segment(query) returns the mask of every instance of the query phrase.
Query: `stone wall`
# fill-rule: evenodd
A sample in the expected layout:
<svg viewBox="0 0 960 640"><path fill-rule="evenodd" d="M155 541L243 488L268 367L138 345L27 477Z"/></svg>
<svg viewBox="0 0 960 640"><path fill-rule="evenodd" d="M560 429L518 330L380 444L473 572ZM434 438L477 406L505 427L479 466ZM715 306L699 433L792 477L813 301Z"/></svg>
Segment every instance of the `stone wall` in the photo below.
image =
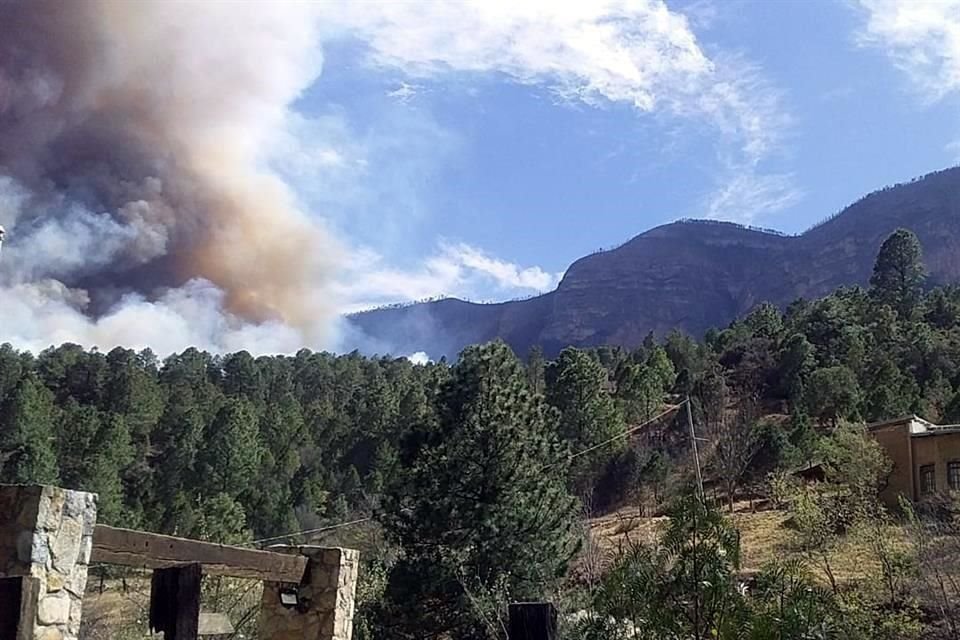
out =
<svg viewBox="0 0 960 640"><path fill-rule="evenodd" d="M268 550L284 553L302 554L310 559L303 582L299 585L291 585L269 582L265 582L259 624L259 640L350 640L352 636L356 586L359 566L359 551L349 549L308 546L273 547ZM297 593L297 606L284 605L280 599L283 591Z"/></svg>
<svg viewBox="0 0 960 640"><path fill-rule="evenodd" d="M0 577L34 577L31 609L35 612L32 620L21 620L21 637L31 637L35 640L72 640L78 637L80 626L82 601L86 583L97 509L97 500L94 494L46 486L9 486L0 486ZM32 634L23 635L32 628Z"/></svg>

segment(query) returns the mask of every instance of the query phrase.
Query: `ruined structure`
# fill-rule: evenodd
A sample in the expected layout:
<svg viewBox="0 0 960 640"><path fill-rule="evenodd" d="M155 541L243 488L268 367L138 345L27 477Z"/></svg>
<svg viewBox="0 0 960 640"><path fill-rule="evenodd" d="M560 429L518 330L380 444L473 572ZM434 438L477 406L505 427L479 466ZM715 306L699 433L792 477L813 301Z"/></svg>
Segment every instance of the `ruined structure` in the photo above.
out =
<svg viewBox="0 0 960 640"><path fill-rule="evenodd" d="M2 593L19 601L19 612L0 601L0 626L18 630L17 640L73 640L79 636L82 604L91 552L97 509L97 499L93 494L47 486L16 486L0 486L0 581L4 584Z"/></svg>
<svg viewBox="0 0 960 640"><path fill-rule="evenodd" d="M264 584L259 632L263 640L350 640L352 636L354 601L360 557L356 550L307 546L277 547L264 551L97 525L97 497L93 494L48 486L0 485L0 640L74 640L78 638L89 563L120 565L154 570L151 586L150 625L170 640L197 640L200 623L200 586L203 575L220 575L262 580Z"/></svg>
<svg viewBox="0 0 960 640"><path fill-rule="evenodd" d="M287 584L279 582L265 582L260 615L260 640L350 640L352 636L355 591L359 565L359 554L356 550L308 546L272 547L271 551L304 555L310 560L301 584Z"/></svg>

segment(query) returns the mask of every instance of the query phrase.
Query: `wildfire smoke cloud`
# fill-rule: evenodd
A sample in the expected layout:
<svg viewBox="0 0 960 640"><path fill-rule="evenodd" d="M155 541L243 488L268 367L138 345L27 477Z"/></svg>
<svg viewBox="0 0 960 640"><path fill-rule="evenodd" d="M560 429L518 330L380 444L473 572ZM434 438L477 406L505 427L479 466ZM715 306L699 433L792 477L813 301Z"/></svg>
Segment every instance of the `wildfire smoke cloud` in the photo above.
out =
<svg viewBox="0 0 960 640"><path fill-rule="evenodd" d="M185 314L166 305L198 287L216 294L203 296L203 312L219 314L218 331L247 331L250 325L294 327L304 341L315 343L335 311L326 294L337 258L337 245L319 223L300 210L291 189L263 163L272 136L284 127L290 103L318 76L321 65L313 9L305 3L255 5L221 2L131 2L124 0L0 0L0 222L7 230L0 276L0 306L21 311L20 316L0 318L6 333L26 341L50 339L19 323L58 325L51 309L75 323L64 339L102 342L104 320L121 316L129 305Z"/></svg>

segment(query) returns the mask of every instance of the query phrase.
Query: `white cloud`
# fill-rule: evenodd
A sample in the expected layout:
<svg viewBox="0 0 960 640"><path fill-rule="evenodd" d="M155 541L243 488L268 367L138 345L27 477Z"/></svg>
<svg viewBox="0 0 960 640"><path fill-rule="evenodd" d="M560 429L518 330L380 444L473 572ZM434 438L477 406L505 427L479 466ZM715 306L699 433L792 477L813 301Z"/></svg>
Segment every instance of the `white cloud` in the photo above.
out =
<svg viewBox="0 0 960 640"><path fill-rule="evenodd" d="M524 82L547 82L561 95L587 101L600 99L630 102L644 110L651 111L665 87L679 78L691 79L711 71L711 63L700 50L683 16L670 12L662 2L597 2L585 3L490 1L463 3L382 3L372 12L369 4L351 4L349 10L340 14L345 26L356 31L370 44L377 64L401 68L413 75L428 76L448 71L502 72Z"/></svg>
<svg viewBox="0 0 960 640"><path fill-rule="evenodd" d="M549 87L561 100L597 106L622 102L640 111L707 125L714 131L725 184L707 199L712 215L744 220L736 210L722 207L729 200L730 176L747 176L750 183L783 182L789 174L767 177L762 163L780 151L792 123L781 94L765 80L759 69L736 55L707 56L685 15L672 10L661 0L598 0L591 2L487 0L451 3L357 3L339 6L326 28L350 33L369 45L371 62L379 66L400 70L412 78L437 78L453 72L503 74L516 82Z"/></svg>
<svg viewBox="0 0 960 640"><path fill-rule="evenodd" d="M393 98L403 103L407 103L415 97L422 90L421 86L405 82L401 82L399 87L386 93L387 97Z"/></svg>
<svg viewBox="0 0 960 640"><path fill-rule="evenodd" d="M945 146L945 150L953 157L953 161L960 164L960 140L956 140L952 141Z"/></svg>
<svg viewBox="0 0 960 640"><path fill-rule="evenodd" d="M785 174L762 175L748 170L739 174L734 173L728 181L711 194L705 205L707 210L707 217L715 219L730 219L747 223L751 222L761 215L783 210L798 203L804 194L794 186L795 182L792 176Z"/></svg>
<svg viewBox="0 0 960 640"><path fill-rule="evenodd" d="M934 101L960 90L960 0L860 0L859 5L866 13L866 23L858 35L860 44L882 48L898 67L904 71L922 92L926 99Z"/></svg>
<svg viewBox="0 0 960 640"><path fill-rule="evenodd" d="M546 272L538 266L521 268L514 264L489 256L480 250L463 243L451 246L444 247L444 257L491 278L499 288L524 290L541 292L549 290L556 286L558 279L557 275Z"/></svg>
<svg viewBox="0 0 960 640"><path fill-rule="evenodd" d="M561 273L552 274L537 266L524 267L493 257L482 250L464 243L451 243L441 242L436 251L412 269L401 269L385 264L382 256L369 249L358 249L352 252L352 258L338 287L342 310L346 313L398 302L408 302L450 296L475 300L532 295L549 291L556 287L561 277Z"/></svg>

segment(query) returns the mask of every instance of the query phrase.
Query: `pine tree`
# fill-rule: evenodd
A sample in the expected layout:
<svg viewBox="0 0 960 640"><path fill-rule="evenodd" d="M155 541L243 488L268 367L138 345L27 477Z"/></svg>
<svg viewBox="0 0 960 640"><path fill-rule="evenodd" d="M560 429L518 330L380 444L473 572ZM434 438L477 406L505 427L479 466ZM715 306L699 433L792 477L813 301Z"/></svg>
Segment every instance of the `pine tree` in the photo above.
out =
<svg viewBox="0 0 960 640"><path fill-rule="evenodd" d="M646 360L646 365L649 370L657 379L660 389L664 392L671 390L676 382L677 372L666 351L663 347L657 345L648 349L648 354Z"/></svg>
<svg viewBox="0 0 960 640"><path fill-rule="evenodd" d="M543 394L545 390L545 362L543 350L540 345L535 345L529 350L527 361L527 376L531 391L535 394Z"/></svg>
<svg viewBox="0 0 960 640"><path fill-rule="evenodd" d="M0 436L0 462L2 466L1 480L10 483L57 483L58 469L55 447L55 409L52 396L34 375L30 374L23 378L9 396L3 406Z"/></svg>
<svg viewBox="0 0 960 640"><path fill-rule="evenodd" d="M251 500L257 507L250 511L251 524L258 535L269 536L295 529L297 525L294 510L296 505L293 496L292 484L301 466L300 451L305 441L305 426L299 404L291 393L285 393L274 402L269 403L260 424L262 440L265 446L259 473L259 479L251 489L254 496Z"/></svg>
<svg viewBox="0 0 960 640"><path fill-rule="evenodd" d="M223 372L222 388L227 396L245 399L255 408L260 408L264 403L264 386L260 371L254 358L247 351L242 351L226 356L223 360L222 368Z"/></svg>
<svg viewBox="0 0 960 640"><path fill-rule="evenodd" d="M548 390L546 401L560 412L559 434L573 451L582 451L610 439L623 432L623 419L607 389L607 371L585 351L568 347L563 350L555 363L551 364L553 383ZM594 469L600 466L600 461L609 459L617 450L616 446L599 450L594 454L578 457L572 474L574 485L580 490L587 490Z"/></svg>
<svg viewBox="0 0 960 640"><path fill-rule="evenodd" d="M779 392L794 403L802 399L802 391L808 377L815 367L814 348L803 334L794 334L787 340L782 349L778 368Z"/></svg>
<svg viewBox="0 0 960 640"><path fill-rule="evenodd" d="M243 506L226 493L219 493L201 500L198 506L197 517L189 534L192 537L221 544L240 545L248 543L252 540L252 534L246 526L247 519Z"/></svg>
<svg viewBox="0 0 960 640"><path fill-rule="evenodd" d="M89 459L88 477L83 484L86 489L99 495L98 510L98 519L107 524L131 526L131 519L127 516L124 504L124 484L122 478L122 471L127 468L133 458L130 436L123 417L115 414L106 414L102 419L95 441L97 449ZM138 519L140 514L134 514Z"/></svg>
<svg viewBox="0 0 960 640"><path fill-rule="evenodd" d="M247 401L239 399L228 399L204 435L203 447L200 453L200 462L205 482L201 488L206 495L223 493L233 498L245 493L253 486L263 453L263 446L260 439L257 419L253 408Z"/></svg>
<svg viewBox="0 0 960 640"><path fill-rule="evenodd" d="M919 240L911 230L899 229L885 240L878 254L870 282L872 295L881 303L889 305L897 311L903 319L912 318L918 310L921 301L925 271L922 259L922 250Z"/></svg>
<svg viewBox="0 0 960 640"><path fill-rule="evenodd" d="M3 344L0 348L0 406L4 402L6 398L16 387L24 373L23 365L20 354L9 344Z"/></svg>
<svg viewBox="0 0 960 640"><path fill-rule="evenodd" d="M56 442L60 469L60 480L64 486L74 489L86 489L90 473L89 469L90 461L97 448L96 438L101 428L101 413L94 407L82 406L75 400L71 399L62 410L60 418Z"/></svg>
<svg viewBox="0 0 960 640"><path fill-rule="evenodd" d="M758 306L744 319L744 323L750 330L753 336L766 339L775 340L779 337L783 329L783 321L782 316L779 310L775 305L768 303L763 303Z"/></svg>
<svg viewBox="0 0 960 640"><path fill-rule="evenodd" d="M98 517L104 524L130 523L130 519L125 517L123 471L129 464L133 456L129 432L122 417L116 414L103 412L92 406L82 406L71 398L61 414L57 439L58 456L60 463L60 483L69 488L93 492L99 494Z"/></svg>
<svg viewBox="0 0 960 640"><path fill-rule="evenodd" d="M159 383L155 357L149 350L139 353L117 347L106 356L107 370L102 408L122 420L129 435L130 454L129 461L121 471L125 507L128 527L144 519L148 510L155 511L156 496L155 475L150 459L153 452L152 438L164 408L164 393Z"/></svg>
<svg viewBox="0 0 960 640"><path fill-rule="evenodd" d="M903 374L892 359L886 354L880 353L875 356L867 373L867 383L863 386L867 390L864 400L864 408L865 418L872 422L890 419L899 416L905 415L911 411L915 398L915 382Z"/></svg>
<svg viewBox="0 0 960 640"><path fill-rule="evenodd" d="M507 346L499 343L465 349L439 394L439 427L422 447L406 482L397 486L386 496L382 520L388 537L402 548L402 556L391 572L386 596L396 637L437 637L448 634L458 638L484 637L484 624L478 611L486 595L496 589L502 602L538 596L563 575L577 544L572 525L576 506L564 487L564 451L554 440L550 412L528 389L525 370Z"/></svg>
<svg viewBox="0 0 960 640"><path fill-rule="evenodd" d="M169 397L152 438L155 457L150 462L149 468L153 468L156 504L151 515L154 524L162 531L172 533L176 530L178 521L184 520L184 510L192 507L191 495L198 492L201 481L196 462L202 442L204 427L203 412L199 406L192 385L179 381L169 386Z"/></svg>
<svg viewBox="0 0 960 640"><path fill-rule="evenodd" d="M927 381L920 400L920 415L935 423L943 423L947 408L953 396L953 387L940 371L936 371L931 379Z"/></svg>
<svg viewBox="0 0 960 640"><path fill-rule="evenodd" d="M809 383L805 390L805 398L809 414L823 420L829 420L835 427L841 418L855 418L858 414L858 409L861 397L861 391L855 375L847 366L837 366L817 370L811 375Z"/></svg>
<svg viewBox="0 0 960 640"><path fill-rule="evenodd" d="M630 423L637 423L651 417L659 406L662 400L662 391L659 386L659 379L646 366L625 362L617 369L616 392L615 397L624 419Z"/></svg>

